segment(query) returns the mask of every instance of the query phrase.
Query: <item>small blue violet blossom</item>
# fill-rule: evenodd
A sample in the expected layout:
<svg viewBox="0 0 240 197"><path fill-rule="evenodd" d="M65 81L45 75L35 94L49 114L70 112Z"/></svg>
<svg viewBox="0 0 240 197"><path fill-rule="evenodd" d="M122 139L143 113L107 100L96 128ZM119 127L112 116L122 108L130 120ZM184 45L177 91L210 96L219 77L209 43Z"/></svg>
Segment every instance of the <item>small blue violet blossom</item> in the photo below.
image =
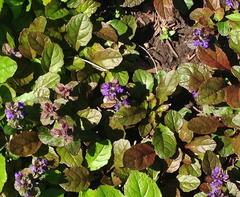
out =
<svg viewBox="0 0 240 197"><path fill-rule="evenodd" d="M119 84L117 80L115 80L111 82L103 83L101 86L101 90L100 88L101 93L104 97L103 101L106 103L111 104L110 107L110 108L112 107L117 111L119 110L121 106L128 106L129 104L128 100L127 99L127 93L125 89Z"/></svg>
<svg viewBox="0 0 240 197"><path fill-rule="evenodd" d="M19 172L15 173L15 180L14 185L15 189L19 192L20 195L25 197L29 197L33 196L30 194L33 192L34 188L34 184L35 184L31 175L31 174L22 173L20 170Z"/></svg>
<svg viewBox="0 0 240 197"><path fill-rule="evenodd" d="M233 6L233 1L231 0L225 0L226 6L232 8Z"/></svg>
<svg viewBox="0 0 240 197"><path fill-rule="evenodd" d="M19 120L23 119L25 115L24 108L25 106L23 102L19 102L13 103L15 102L8 102L10 103L6 103L5 108L5 114L6 116L8 121Z"/></svg>
<svg viewBox="0 0 240 197"><path fill-rule="evenodd" d="M43 158L35 158L34 160L33 158L32 165L31 164L30 168L32 172L33 173L37 175L41 175L45 173L48 169L48 160L47 160Z"/></svg>
<svg viewBox="0 0 240 197"><path fill-rule="evenodd" d="M221 188L228 179L229 177L228 175L224 173L223 169L222 169L219 167L215 167L212 171L212 172L211 176L212 180L210 183L211 190L209 194L208 192L208 197L219 197L224 196L224 194L222 190L221 189Z"/></svg>
<svg viewBox="0 0 240 197"><path fill-rule="evenodd" d="M209 47L209 41L210 41L208 37L205 35L204 34L202 29L198 28L196 30L195 28L193 35L194 35L194 39L193 43L194 47L198 47L199 46L205 48L205 49Z"/></svg>

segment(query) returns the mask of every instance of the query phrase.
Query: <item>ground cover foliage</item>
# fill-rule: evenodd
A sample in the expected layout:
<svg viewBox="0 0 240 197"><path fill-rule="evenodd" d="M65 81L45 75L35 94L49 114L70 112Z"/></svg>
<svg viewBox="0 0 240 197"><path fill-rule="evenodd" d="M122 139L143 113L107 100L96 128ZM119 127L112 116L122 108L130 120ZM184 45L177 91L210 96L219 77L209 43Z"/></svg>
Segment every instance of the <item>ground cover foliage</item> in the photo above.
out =
<svg viewBox="0 0 240 197"><path fill-rule="evenodd" d="M238 0L207 0L203 1L183 0L155 0L151 1L137 0L109 1L85 0L0 0L0 90L0 196L49 197L95 197L172 197L239 196L240 158L240 68L239 64L240 42L240 17ZM173 56L170 62L181 58L175 48L175 42L182 42L180 30L176 21L181 19L192 34L185 43L188 52L192 52L191 57L175 66L170 67L157 60L147 44L151 42L141 40L148 36L140 26L144 23L140 16L150 19L150 25L155 31L150 35L162 42L161 47L166 45L168 53Z"/></svg>

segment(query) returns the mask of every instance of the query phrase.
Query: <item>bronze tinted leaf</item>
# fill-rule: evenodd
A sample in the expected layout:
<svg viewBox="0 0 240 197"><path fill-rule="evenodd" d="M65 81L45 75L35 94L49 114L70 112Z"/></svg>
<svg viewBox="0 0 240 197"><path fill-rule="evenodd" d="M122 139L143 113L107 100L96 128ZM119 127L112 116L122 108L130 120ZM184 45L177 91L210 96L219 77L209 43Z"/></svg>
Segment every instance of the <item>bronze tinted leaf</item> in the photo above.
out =
<svg viewBox="0 0 240 197"><path fill-rule="evenodd" d="M204 26L211 26L209 27L214 26L214 24L211 19L211 16L215 13L212 10L206 7L202 8L198 8L191 12L190 17L189 15L190 19L191 19L199 23Z"/></svg>
<svg viewBox="0 0 240 197"><path fill-rule="evenodd" d="M145 169L153 164L155 160L155 157L156 155L154 150L150 145L146 144L138 144L133 146L125 152L123 158L123 162L124 166L133 169L141 170Z"/></svg>
<svg viewBox="0 0 240 197"><path fill-rule="evenodd" d="M44 33L36 32L30 32L28 35L28 40L31 48L35 50L39 56L40 55L41 55L44 48L46 42L50 41L49 37L43 34Z"/></svg>
<svg viewBox="0 0 240 197"><path fill-rule="evenodd" d="M221 126L221 123L216 118L212 117L200 116L201 117L196 117L190 120L188 126L189 129L193 131L193 132L197 134L202 135L210 134L216 132L217 128Z"/></svg>
<svg viewBox="0 0 240 197"><path fill-rule="evenodd" d="M220 0L205 0L206 6L212 10L216 10L216 9L220 8Z"/></svg>
<svg viewBox="0 0 240 197"><path fill-rule="evenodd" d="M161 20L170 20L172 19L174 14L173 13L173 1L171 0L154 0L153 2L155 10L156 10Z"/></svg>
<svg viewBox="0 0 240 197"><path fill-rule="evenodd" d="M211 175L212 170L216 167L219 166L217 167L221 167L221 163L219 159L216 154L211 151L206 151L206 154L205 152L202 164L202 168L205 174L207 175Z"/></svg>
<svg viewBox="0 0 240 197"><path fill-rule="evenodd" d="M231 85L232 86L227 86L229 87L225 88L225 99L228 104L233 108L239 108L240 106L240 88L239 86Z"/></svg>
<svg viewBox="0 0 240 197"><path fill-rule="evenodd" d="M23 133L16 135L11 139L9 146L10 151L14 154L19 156L26 157L31 155L37 152L40 147L42 143L39 140L36 132L23 132Z"/></svg>
<svg viewBox="0 0 240 197"><path fill-rule="evenodd" d="M102 26L100 30L96 32L94 32L95 35L105 40L109 40L115 42L119 41L118 40L118 36L116 32L110 25L106 23L102 23Z"/></svg>
<svg viewBox="0 0 240 197"><path fill-rule="evenodd" d="M198 47L197 51L197 55L201 62L211 67L220 69L231 70L230 62L229 62L228 58L221 48L217 47L216 46L216 50L214 51L211 49L210 48L206 49L199 47Z"/></svg>
<svg viewBox="0 0 240 197"><path fill-rule="evenodd" d="M240 135L236 136L238 137L235 137L232 143L233 151L238 157L239 159L240 157Z"/></svg>

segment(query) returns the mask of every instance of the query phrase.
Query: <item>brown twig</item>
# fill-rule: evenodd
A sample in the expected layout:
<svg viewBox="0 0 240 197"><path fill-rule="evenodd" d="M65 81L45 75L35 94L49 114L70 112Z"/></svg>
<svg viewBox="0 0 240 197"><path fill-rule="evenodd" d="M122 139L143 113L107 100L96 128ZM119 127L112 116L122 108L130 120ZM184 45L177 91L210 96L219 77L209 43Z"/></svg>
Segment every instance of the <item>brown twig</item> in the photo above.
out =
<svg viewBox="0 0 240 197"><path fill-rule="evenodd" d="M166 40L166 42L172 52L176 58L179 58L179 56L176 51L175 51L173 47L169 41L170 40Z"/></svg>

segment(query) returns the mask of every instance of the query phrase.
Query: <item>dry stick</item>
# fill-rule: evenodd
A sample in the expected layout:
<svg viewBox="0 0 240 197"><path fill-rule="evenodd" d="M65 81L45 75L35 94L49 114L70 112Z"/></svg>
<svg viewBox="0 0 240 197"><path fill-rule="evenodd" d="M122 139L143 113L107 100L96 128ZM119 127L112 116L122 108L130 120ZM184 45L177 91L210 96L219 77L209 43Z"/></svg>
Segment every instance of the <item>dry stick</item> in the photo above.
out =
<svg viewBox="0 0 240 197"><path fill-rule="evenodd" d="M156 72L157 75L158 73L158 71L156 63L153 58L151 54L147 51L148 50L143 47L144 46L138 45L141 49L145 51L150 58L155 68Z"/></svg>
<svg viewBox="0 0 240 197"><path fill-rule="evenodd" d="M173 53L176 58L179 58L178 54L176 52L169 41L170 40L166 40L166 42L170 49Z"/></svg>
<svg viewBox="0 0 240 197"><path fill-rule="evenodd" d="M101 71L106 72L107 72L107 69L104 68L99 66L96 64L92 62L85 59L81 58L81 60L91 65L95 68Z"/></svg>

